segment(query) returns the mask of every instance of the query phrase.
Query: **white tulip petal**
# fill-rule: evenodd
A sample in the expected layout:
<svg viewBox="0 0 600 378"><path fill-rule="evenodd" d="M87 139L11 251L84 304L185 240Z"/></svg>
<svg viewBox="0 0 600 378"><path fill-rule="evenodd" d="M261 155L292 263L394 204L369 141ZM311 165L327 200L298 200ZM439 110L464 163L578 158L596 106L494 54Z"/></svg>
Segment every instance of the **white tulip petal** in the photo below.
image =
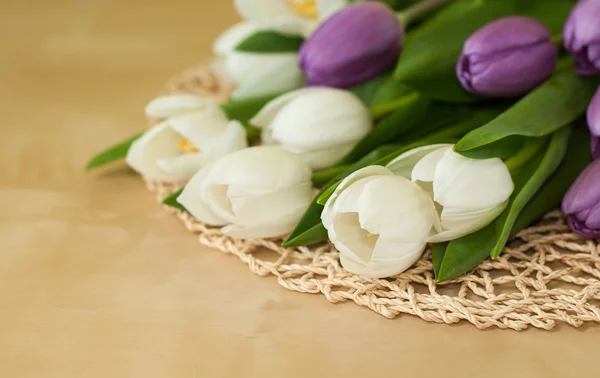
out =
<svg viewBox="0 0 600 378"><path fill-rule="evenodd" d="M170 118L167 122L180 134L186 139L190 141L193 145L202 151L211 147L216 140L226 133L229 121L225 113L220 107L211 104L206 106L203 110L197 111L182 115Z"/></svg>
<svg viewBox="0 0 600 378"><path fill-rule="evenodd" d="M261 27L256 22L248 21L244 21L232 26L220 35L215 42L213 48L215 55L220 56L224 56L233 52L240 43L261 29Z"/></svg>
<svg viewBox="0 0 600 378"><path fill-rule="evenodd" d="M250 120L250 124L256 127L265 128L272 122L279 112L293 100L296 98L318 92L322 88L302 88L287 93L277 97L269 102Z"/></svg>
<svg viewBox="0 0 600 378"><path fill-rule="evenodd" d="M210 178L211 183L226 185L237 185L252 188L267 189L273 192L278 190L297 186L311 181L312 173L310 167L296 155L285 150L279 146L257 146L237 151L222 158L215 163Z"/></svg>
<svg viewBox="0 0 600 378"><path fill-rule="evenodd" d="M273 130L273 138L283 145L302 150L320 150L328 148L357 142L370 132L373 126L373 122L369 111L359 99L349 91L332 88L313 88L313 90L295 98L286 106L281 109L273 120L271 126Z"/></svg>
<svg viewBox="0 0 600 378"><path fill-rule="evenodd" d="M185 187L183 191L177 199L177 202L184 206L190 214L199 220L207 224L215 226L222 226L228 223L212 211L208 205L202 200L201 195L203 188L203 184L210 173L211 167L206 167L194 175Z"/></svg>
<svg viewBox="0 0 600 378"><path fill-rule="evenodd" d="M373 234L390 239L402 241L424 241L431 231L435 217L435 209L432 200L422 189L412 182L400 176L381 176L376 179L366 183L358 204L360 225L364 229ZM360 182L353 184L358 186Z"/></svg>
<svg viewBox="0 0 600 378"><path fill-rule="evenodd" d="M259 239L280 237L290 233L295 227L296 223L276 223L278 224L246 226L241 226L232 224L224 227L221 230L224 234L234 238L245 239Z"/></svg>
<svg viewBox="0 0 600 378"><path fill-rule="evenodd" d="M435 178L435 174L437 166L441 160L445 155L447 151L451 151L452 147L447 147L438 149L428 154L418 161L414 167L411 176L412 181L430 182L434 182Z"/></svg>
<svg viewBox="0 0 600 378"><path fill-rule="evenodd" d="M187 113L196 110L203 109L207 103L206 99L200 96L188 94L179 94L177 95L173 95L161 96L154 99L146 106L145 111L146 114L151 117L155 117L166 118Z"/></svg>
<svg viewBox="0 0 600 378"><path fill-rule="evenodd" d="M343 8L348 5L348 0L317 0L316 4L317 6L317 10L319 18L322 21L326 19Z"/></svg>
<svg viewBox="0 0 600 378"><path fill-rule="evenodd" d="M272 192L266 192L259 195L255 195L242 187L234 185L230 185L227 191L227 195L231 202L232 210L235 217L235 223L239 225L267 224L284 223L297 223L300 219L310 203L312 199L312 185L307 181L306 183L289 188Z"/></svg>
<svg viewBox="0 0 600 378"><path fill-rule="evenodd" d="M157 160L164 158L175 157L181 154L180 150L177 147L177 143L181 140L181 136L165 122L162 122L147 131L132 144L127 153L126 161L129 166L140 174L151 179L166 181L180 181L182 177L172 176L160 169L157 165Z"/></svg>
<svg viewBox="0 0 600 378"><path fill-rule="evenodd" d="M445 207L468 208L488 208L504 202L509 198L515 188L509 171L503 161L497 158L476 160L464 157L448 149L438 164L435 171L434 190L435 201Z"/></svg>
<svg viewBox="0 0 600 378"><path fill-rule="evenodd" d="M272 30L282 34L294 36L306 36L307 32L311 30L312 26L317 24L316 22L310 19L293 16L291 17L285 16L281 16L262 23L263 28L268 30Z"/></svg>
<svg viewBox="0 0 600 378"><path fill-rule="evenodd" d="M350 255L340 252L340 262L345 269L355 274L368 278L384 278L394 276L403 272L410 268L420 258L426 247L426 243L401 243L393 241L391 242L383 241L380 239L377 244L382 243L382 247L376 247L376 249L389 251L394 255L398 255L398 259L389 259L371 261L366 264L359 260L355 259Z"/></svg>
<svg viewBox="0 0 600 378"><path fill-rule="evenodd" d="M313 170L321 170L332 166L349 152L350 152L355 145L355 143L352 143L339 146L334 146L328 149L308 151L295 150L283 145L283 147L294 153L299 155L306 163L310 165Z"/></svg>
<svg viewBox="0 0 600 378"><path fill-rule="evenodd" d="M471 217L464 215L461 220L459 217L452 217L442 212L442 223L444 226L445 230L428 238L428 243L437 243L454 240L480 230L492 223L504 210L508 204L508 201L505 202L488 209L483 213L480 212L474 213Z"/></svg>
<svg viewBox="0 0 600 378"><path fill-rule="evenodd" d="M185 154L173 157L158 159L156 163L160 170L173 177L177 177L185 180L190 178L199 171L203 164L204 160L202 153L194 153L190 154Z"/></svg>
<svg viewBox="0 0 600 378"><path fill-rule="evenodd" d="M234 5L237 11L244 19L259 22L268 22L273 19L279 17L298 17L286 0L235 0Z"/></svg>
<svg viewBox="0 0 600 378"><path fill-rule="evenodd" d="M247 134L244 128L240 122L234 120L229 122L226 127L226 129L221 136L212 141L212 144L207 148L202 151L206 160L204 164L210 164L229 154L242 149L247 148L248 144L247 139Z"/></svg>
<svg viewBox="0 0 600 378"><path fill-rule="evenodd" d="M372 176L393 176L393 173L387 168L380 166L369 166L358 170L346 177L337 187L328 200L321 215L322 222L328 230L332 229L333 216L335 215L334 206L341 193L354 183L365 178Z"/></svg>
<svg viewBox="0 0 600 378"><path fill-rule="evenodd" d="M433 145L429 145L412 149L400 155L390 162L386 167L392 171L396 175L415 181L412 177L413 170L419 161L431 153L437 150L454 146L450 144L437 144Z"/></svg>
<svg viewBox="0 0 600 378"><path fill-rule="evenodd" d="M226 68L230 78L237 86L232 95L233 99L248 98L275 94L285 92L299 88L304 84L305 77L297 62L297 53L258 54L248 53L233 53L226 57Z"/></svg>

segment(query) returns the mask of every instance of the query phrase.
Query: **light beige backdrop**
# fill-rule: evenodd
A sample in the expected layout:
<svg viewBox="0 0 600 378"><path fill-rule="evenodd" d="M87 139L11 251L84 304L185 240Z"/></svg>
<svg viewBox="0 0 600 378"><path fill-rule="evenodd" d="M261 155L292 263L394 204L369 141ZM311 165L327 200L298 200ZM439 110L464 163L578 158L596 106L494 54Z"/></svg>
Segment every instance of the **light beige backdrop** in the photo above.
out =
<svg viewBox="0 0 600 378"><path fill-rule="evenodd" d="M255 277L235 258L201 248L182 226L158 207L137 176L119 165L95 174L84 175L82 167L93 153L140 130L144 126L143 106L172 74L209 57L212 39L237 19L229 0L4 0L0 1L0 378L36 377L122 378L225 377L472 377L551 377L598 376L599 324L577 330L562 326L553 332L480 331L467 324L452 326L431 324L407 315L390 321L354 304L331 305L322 296L292 293L278 286L275 279Z"/></svg>

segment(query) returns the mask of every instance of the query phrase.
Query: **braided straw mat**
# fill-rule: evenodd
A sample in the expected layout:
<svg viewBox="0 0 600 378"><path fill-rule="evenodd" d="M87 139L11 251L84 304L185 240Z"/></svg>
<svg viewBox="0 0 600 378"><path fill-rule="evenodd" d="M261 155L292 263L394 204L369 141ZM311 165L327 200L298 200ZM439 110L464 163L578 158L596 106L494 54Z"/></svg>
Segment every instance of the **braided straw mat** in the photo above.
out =
<svg viewBox="0 0 600 378"><path fill-rule="evenodd" d="M501 257L493 261L488 259L471 272L447 283L436 284L432 269L431 256L428 251L409 271L389 279L368 279L351 274L340 266L338 253L329 243L314 247L282 248L280 240L236 240L223 235L218 228L212 228L196 220L186 213L165 206L165 210L178 217L189 231L197 235L202 245L236 256L254 273L264 277L275 276L279 284L289 290L304 293L321 294L333 304L350 300L388 318L394 318L401 314L411 314L430 322L452 324L464 320L481 329L496 327L503 329L523 330L531 326L548 330L553 329L560 321L579 328L586 322L600 323L600 249L596 242L584 240L570 232L559 211L553 211L535 226L522 231L511 241ZM232 89L231 85L216 77L208 67L204 65L190 69L167 84L165 93L191 93L201 95L220 103L226 101ZM177 189L178 185L146 181L148 188L161 200Z"/></svg>

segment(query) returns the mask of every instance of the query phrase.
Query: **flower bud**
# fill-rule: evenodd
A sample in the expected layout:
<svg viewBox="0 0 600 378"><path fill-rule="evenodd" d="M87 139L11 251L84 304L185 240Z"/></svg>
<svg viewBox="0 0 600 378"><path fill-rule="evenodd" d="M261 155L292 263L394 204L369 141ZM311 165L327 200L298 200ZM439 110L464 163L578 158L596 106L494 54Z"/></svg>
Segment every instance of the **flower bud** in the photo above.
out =
<svg viewBox="0 0 600 378"><path fill-rule="evenodd" d="M300 66L307 75L307 85L326 86L341 88L347 88L366 81L384 72L396 63L401 49L402 28L394 12L387 6L378 2L367 2L349 5L330 17L316 29L300 50Z"/></svg>
<svg viewBox="0 0 600 378"><path fill-rule="evenodd" d="M600 75L600 1L596 0L581 0L574 8L567 22L563 32L563 36L565 48L575 56L576 73L583 76Z"/></svg>
<svg viewBox="0 0 600 378"><path fill-rule="evenodd" d="M332 88L319 87L302 89L285 94L271 101L249 122L253 125L262 129L263 144L279 144L289 151L297 154L315 170L326 168L332 165L350 151L372 128L372 119L368 110L364 105L355 95L348 91Z"/></svg>
<svg viewBox="0 0 600 378"><path fill-rule="evenodd" d="M205 223L215 226L225 226L221 232L236 238L262 238L282 236L292 231L310 203L312 197L311 170L299 157L278 146L259 146L238 151L224 157L213 164L200 170L188 183L177 201L181 204L195 217Z"/></svg>
<svg viewBox="0 0 600 378"><path fill-rule="evenodd" d="M327 230L329 238L339 252L341 265L350 272L366 277L381 278L392 276L405 271L419 259L426 247L426 242L437 216L433 202L421 188L404 177L396 176L388 169L380 166L370 166L357 171L345 179L337 188L326 204L322 213L322 223Z"/></svg>
<svg viewBox="0 0 600 378"><path fill-rule="evenodd" d="M600 189L600 160L596 160L589 165L581 174L573 184L565 196L562 203L562 211L567 217L568 223L572 230L585 238L592 239L600 237Z"/></svg>
<svg viewBox="0 0 600 378"><path fill-rule="evenodd" d="M600 87L596 93L588 107L587 112L587 120L589 128L591 133L592 151L594 158L599 159L600 157Z"/></svg>
<svg viewBox="0 0 600 378"><path fill-rule="evenodd" d="M208 103L198 96L186 95L162 96L152 101L146 108L146 113L150 116L155 116L166 119L151 128L133 143L128 151L126 162L136 171L149 179L172 182L186 180L193 176L200 168L209 164L230 153L247 147L246 133L242 125L236 121L229 121L226 115L218 106Z"/></svg>
<svg viewBox="0 0 600 378"><path fill-rule="evenodd" d="M551 32L537 20L527 17L516 16L503 18L488 24L477 31L466 41L457 65L457 75L462 85L467 91L489 97L511 97L523 95L532 90L551 76L554 71L558 57L558 48L551 43Z"/></svg>

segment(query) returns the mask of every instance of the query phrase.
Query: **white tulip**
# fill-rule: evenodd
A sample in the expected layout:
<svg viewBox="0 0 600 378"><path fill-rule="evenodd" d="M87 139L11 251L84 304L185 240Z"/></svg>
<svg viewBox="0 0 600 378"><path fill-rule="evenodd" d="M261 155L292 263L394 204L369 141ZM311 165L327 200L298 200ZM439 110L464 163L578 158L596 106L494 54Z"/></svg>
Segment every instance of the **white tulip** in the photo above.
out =
<svg viewBox="0 0 600 378"><path fill-rule="evenodd" d="M429 238L427 242L434 243L452 240L470 234L487 226L503 212L514 189L514 185L509 170L502 160L497 158L489 159L470 159L453 152L453 145L431 145L412 150L400 156L391 162L387 167L396 174L412 180L423 188L435 202L438 209L440 219L439 232Z"/></svg>
<svg viewBox="0 0 600 378"><path fill-rule="evenodd" d="M224 76L236 86L231 98L244 98L275 94L299 88L304 84L305 77L298 64L298 52L282 53L258 53L242 52L234 50L238 44L257 31L264 28L252 21L247 21L238 24L224 32L216 41L214 47L215 54L218 58L214 67L218 74Z"/></svg>
<svg viewBox="0 0 600 378"><path fill-rule="evenodd" d="M419 259L426 247L427 239L432 232L437 214L431 198L418 185L403 177L394 175L389 169L379 166L370 166L357 171L343 181L328 200L322 213L322 223L328 231L329 238L340 253L340 260L343 267L351 272L365 277L380 278L396 275L406 270Z"/></svg>
<svg viewBox="0 0 600 378"><path fill-rule="evenodd" d="M249 122L253 125L262 129L263 144L280 144L286 149L297 154L315 170L329 167L346 154L363 138L370 132L373 126L372 118L369 111L355 95L348 91L331 88L318 87L302 89L285 94L271 101Z"/></svg>
<svg viewBox="0 0 600 378"><path fill-rule="evenodd" d="M186 95L163 96L154 100L145 108L148 115L166 119L151 128L132 144L127 154L126 161L132 168L145 177L156 180L173 182L186 180L193 176L200 168L209 164L230 153L247 147L246 134L245 130L239 122L235 121L230 122L224 112L217 106L206 102L198 96Z"/></svg>
<svg viewBox="0 0 600 378"><path fill-rule="evenodd" d="M244 19L260 23L280 32L288 34L297 34L307 36L323 21L336 12L349 4L349 0L235 0L234 4L238 12Z"/></svg>
<svg viewBox="0 0 600 378"><path fill-rule="evenodd" d="M299 157L276 146L258 146L235 152L221 159L214 164L201 170L190 180L177 200L195 217L205 223L215 226L224 226L222 232L235 238L256 238L277 237L290 233L307 208L312 198L311 170Z"/></svg>

